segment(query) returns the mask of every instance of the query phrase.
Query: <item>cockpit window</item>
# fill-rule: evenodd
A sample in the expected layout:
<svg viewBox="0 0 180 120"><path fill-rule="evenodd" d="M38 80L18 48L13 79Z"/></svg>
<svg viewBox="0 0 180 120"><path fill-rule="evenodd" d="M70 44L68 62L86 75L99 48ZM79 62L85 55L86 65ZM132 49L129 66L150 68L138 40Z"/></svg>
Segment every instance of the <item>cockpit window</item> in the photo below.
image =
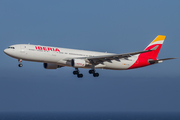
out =
<svg viewBox="0 0 180 120"><path fill-rule="evenodd" d="M15 47L7 47L10 49L15 49Z"/></svg>

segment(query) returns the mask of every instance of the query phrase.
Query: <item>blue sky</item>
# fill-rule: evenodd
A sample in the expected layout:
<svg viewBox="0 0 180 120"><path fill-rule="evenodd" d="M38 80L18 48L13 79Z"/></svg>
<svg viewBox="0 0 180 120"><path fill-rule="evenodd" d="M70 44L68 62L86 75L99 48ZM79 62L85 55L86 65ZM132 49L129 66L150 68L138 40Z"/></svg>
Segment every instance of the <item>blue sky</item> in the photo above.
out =
<svg viewBox="0 0 180 120"><path fill-rule="evenodd" d="M158 34L167 36L159 55L158 58L176 57L180 58L179 52L180 24L179 7L180 1L176 0L171 1L165 0L157 0L147 1L141 0L135 1L131 0L127 1L120 1L116 0L112 1L105 0L83 1L79 0L75 1L63 1L55 0L51 1L45 0L33 0L29 1L19 0L15 1L11 0L7 1L0 1L0 46L1 50L0 85L0 112L5 111L55 111L59 112L84 111L84 112L109 111L119 112L126 111L149 111L153 112L157 111L180 112L179 95L180 90L179 59L164 62L164 63L138 69L125 71L101 70L96 70L101 74L97 79L88 74L88 70L80 69L84 76L81 80L72 74L73 68L66 67L55 70L44 70L42 63L27 62L23 60L24 68L18 68L18 63L16 59L11 58L3 53L3 50L10 45L27 43L78 49L116 53L125 53L143 50Z"/></svg>

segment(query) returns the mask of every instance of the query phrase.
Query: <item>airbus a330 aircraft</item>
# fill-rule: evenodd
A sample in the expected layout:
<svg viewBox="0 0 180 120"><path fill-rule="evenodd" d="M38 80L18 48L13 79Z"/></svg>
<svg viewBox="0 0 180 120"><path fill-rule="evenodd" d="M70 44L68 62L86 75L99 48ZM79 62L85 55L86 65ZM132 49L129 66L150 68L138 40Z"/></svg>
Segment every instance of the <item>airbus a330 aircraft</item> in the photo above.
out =
<svg viewBox="0 0 180 120"><path fill-rule="evenodd" d="M89 51L72 49L61 48L55 47L51 47L38 45L22 44L12 45L8 47L8 48L4 50L4 53L11 57L18 59L19 63L19 67L22 67L22 60L29 61L37 62L41 62L44 64L44 68L47 69L55 69L63 67L63 66L74 67L75 69L76 70L72 72L75 76L76 74L78 78L82 78L83 76L84 75L79 72L78 68L86 68L90 69L88 73L93 74L94 77L98 77L100 73L96 73L95 70L97 68L103 69L122 70L132 69L136 68L143 67L154 64L163 62L165 60L175 59L176 58L157 59L158 54L164 41L166 36L162 35L158 35L143 51L129 53L119 54L108 53L98 52Z"/></svg>

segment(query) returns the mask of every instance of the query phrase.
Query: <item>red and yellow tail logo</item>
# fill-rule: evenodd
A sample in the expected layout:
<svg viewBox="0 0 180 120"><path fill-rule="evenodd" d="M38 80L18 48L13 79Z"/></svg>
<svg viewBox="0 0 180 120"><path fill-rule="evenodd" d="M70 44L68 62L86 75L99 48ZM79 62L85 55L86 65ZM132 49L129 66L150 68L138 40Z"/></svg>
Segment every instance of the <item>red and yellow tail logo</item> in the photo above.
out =
<svg viewBox="0 0 180 120"><path fill-rule="evenodd" d="M150 65L149 60L157 60L157 57L164 41L166 37L167 36L162 35L158 35L145 49L146 50L150 50L155 47L157 46L157 49L154 50L149 52L143 53L142 53L139 55L137 60L136 61L129 69L131 69L145 66Z"/></svg>
<svg viewBox="0 0 180 120"><path fill-rule="evenodd" d="M149 50L156 46L157 46L159 47L155 50L144 54L143 56L145 56L149 58L150 59L155 59L153 60L157 59L157 57L161 48L164 41L166 37L167 36L162 35L158 35L145 49L145 50Z"/></svg>

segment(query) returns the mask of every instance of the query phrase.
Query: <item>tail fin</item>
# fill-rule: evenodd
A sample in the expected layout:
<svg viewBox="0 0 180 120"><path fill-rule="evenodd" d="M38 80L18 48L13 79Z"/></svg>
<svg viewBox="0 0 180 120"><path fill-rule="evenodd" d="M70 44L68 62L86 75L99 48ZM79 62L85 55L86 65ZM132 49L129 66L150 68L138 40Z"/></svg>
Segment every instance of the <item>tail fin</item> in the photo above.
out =
<svg viewBox="0 0 180 120"><path fill-rule="evenodd" d="M167 36L162 35L158 35L145 49L145 50L149 50L157 46L157 49L147 53L145 53L148 58L151 59L156 60L160 50L164 41L166 37Z"/></svg>

